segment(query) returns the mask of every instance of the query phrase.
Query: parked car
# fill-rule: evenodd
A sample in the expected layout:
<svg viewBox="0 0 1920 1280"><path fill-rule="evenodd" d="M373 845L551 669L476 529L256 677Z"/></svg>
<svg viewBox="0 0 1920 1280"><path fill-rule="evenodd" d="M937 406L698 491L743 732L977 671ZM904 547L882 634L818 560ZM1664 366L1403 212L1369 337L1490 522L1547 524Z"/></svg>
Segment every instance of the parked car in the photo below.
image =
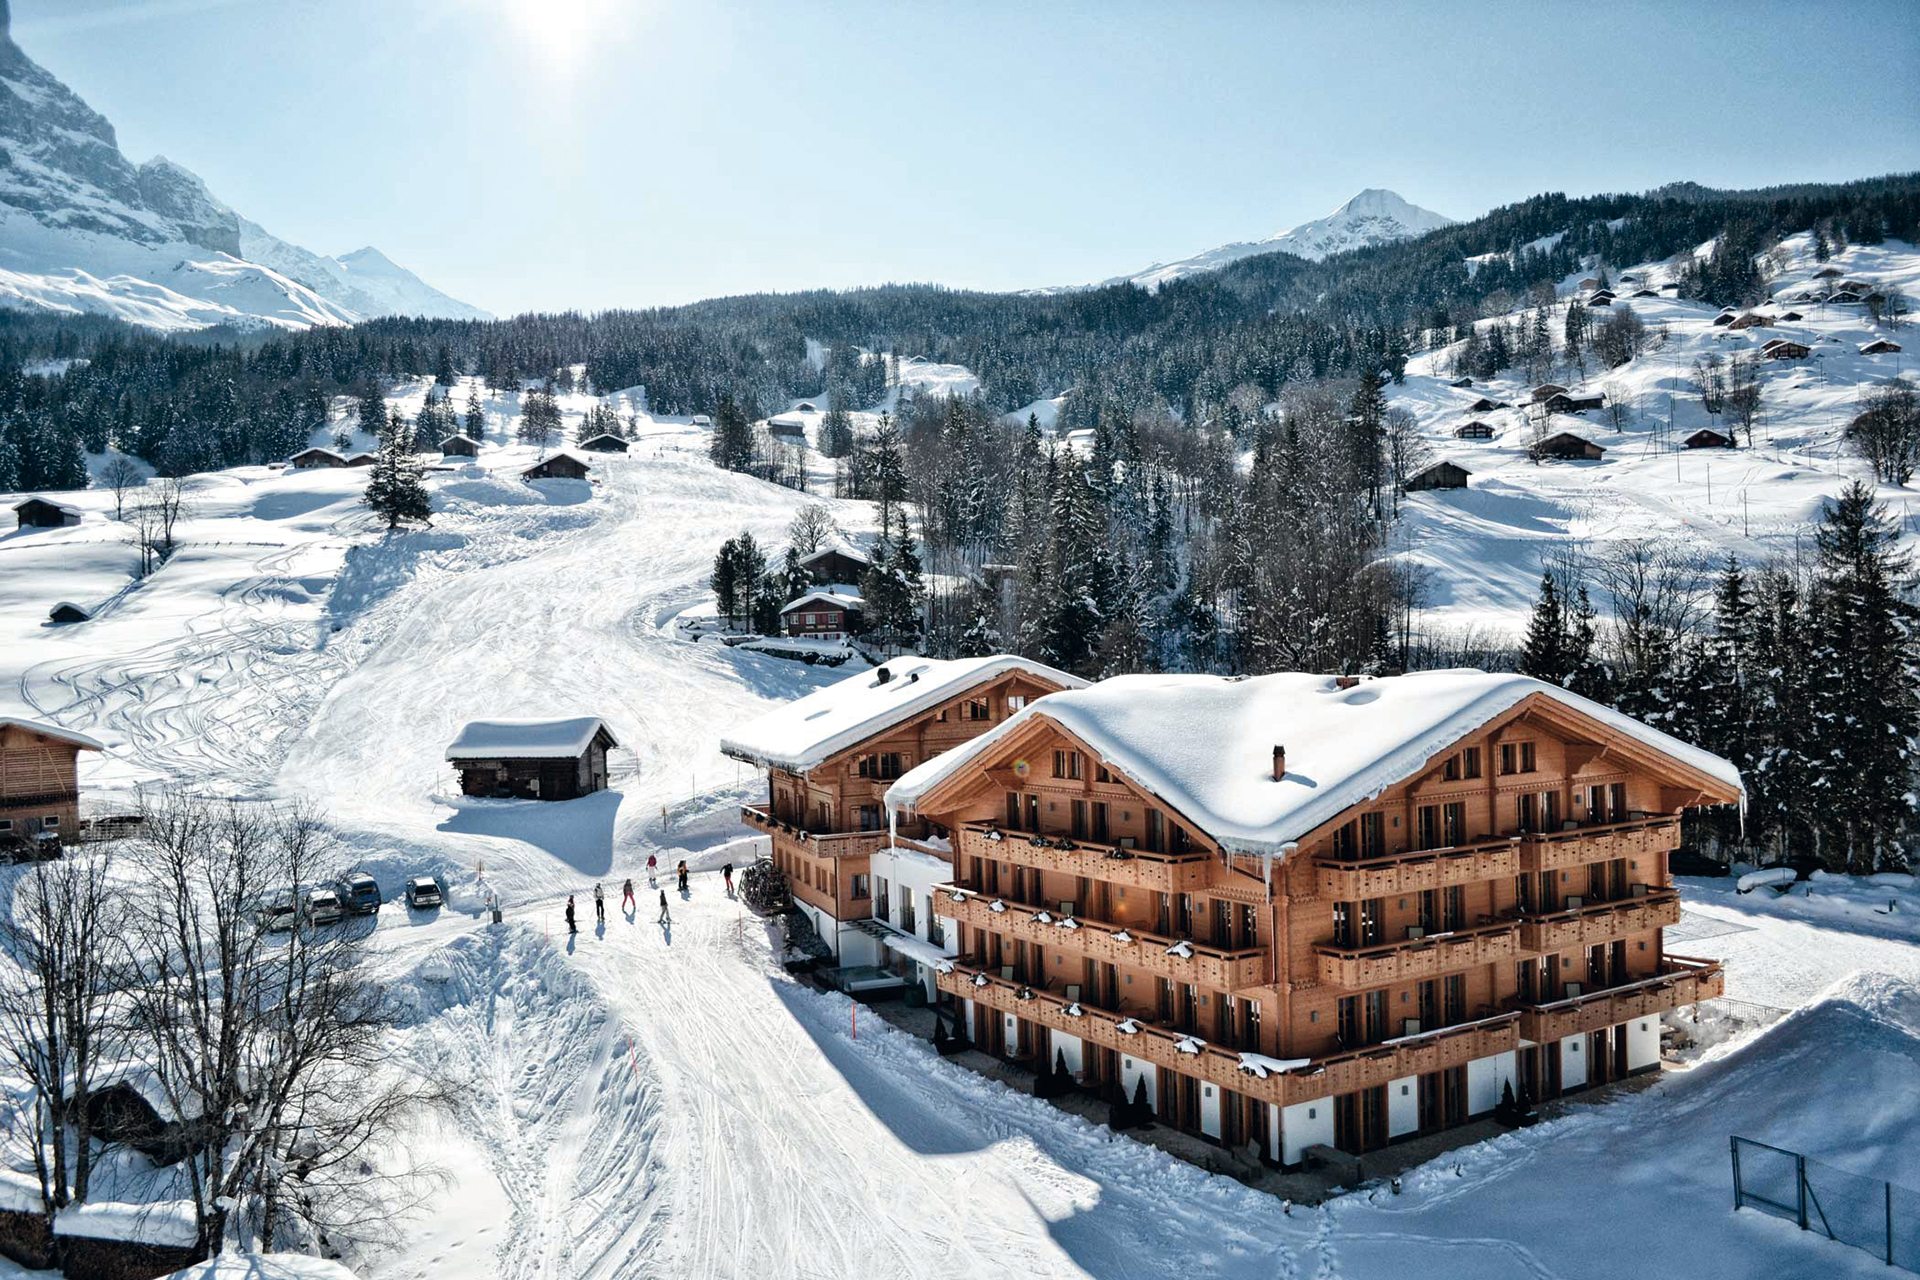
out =
<svg viewBox="0 0 1920 1280"><path fill-rule="evenodd" d="M429 876L415 876L408 880L405 891L407 905L413 909L439 908L443 903L443 897L440 886L434 878Z"/></svg>
<svg viewBox="0 0 1920 1280"><path fill-rule="evenodd" d="M299 913L296 900L291 890L281 892L262 902L256 910L256 919L261 928L269 932L284 932L293 930L299 921Z"/></svg>
<svg viewBox="0 0 1920 1280"><path fill-rule="evenodd" d="M370 914L378 911L384 900L380 887L374 877L364 872L353 872L344 877L340 883L339 892L346 909L356 914Z"/></svg>
<svg viewBox="0 0 1920 1280"><path fill-rule="evenodd" d="M307 897L307 918L312 925L328 925L338 923L344 916L344 907L340 896L333 888L320 887L309 890Z"/></svg>

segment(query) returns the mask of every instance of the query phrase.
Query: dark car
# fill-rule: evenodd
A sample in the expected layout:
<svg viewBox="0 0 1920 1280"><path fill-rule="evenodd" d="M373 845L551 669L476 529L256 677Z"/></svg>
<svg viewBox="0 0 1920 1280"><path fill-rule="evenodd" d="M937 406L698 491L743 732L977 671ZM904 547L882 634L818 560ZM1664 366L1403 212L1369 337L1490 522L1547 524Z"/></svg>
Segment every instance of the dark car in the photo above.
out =
<svg viewBox="0 0 1920 1280"><path fill-rule="evenodd" d="M407 905L413 909L439 908L444 902L441 889L436 880L429 876L416 876L409 879L406 885L405 894Z"/></svg>
<svg viewBox="0 0 1920 1280"><path fill-rule="evenodd" d="M339 894L348 911L357 914L372 914L378 911L384 900L380 887L374 877L364 872L355 872L347 875L340 881Z"/></svg>

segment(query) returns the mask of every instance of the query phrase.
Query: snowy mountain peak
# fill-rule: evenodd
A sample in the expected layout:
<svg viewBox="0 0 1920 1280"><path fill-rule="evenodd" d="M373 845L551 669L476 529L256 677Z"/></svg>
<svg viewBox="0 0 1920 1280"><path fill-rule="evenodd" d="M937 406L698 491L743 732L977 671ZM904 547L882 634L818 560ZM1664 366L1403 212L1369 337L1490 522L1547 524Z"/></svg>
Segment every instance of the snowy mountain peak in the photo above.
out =
<svg viewBox="0 0 1920 1280"><path fill-rule="evenodd" d="M1235 261L1260 254L1286 252L1316 262L1334 254L1410 238L1453 224L1453 219L1413 204L1387 188L1366 188L1324 217L1289 228L1261 240L1230 243L1172 263L1158 264L1143 271L1106 280L1102 284L1134 283L1153 290L1172 280L1219 269Z"/></svg>

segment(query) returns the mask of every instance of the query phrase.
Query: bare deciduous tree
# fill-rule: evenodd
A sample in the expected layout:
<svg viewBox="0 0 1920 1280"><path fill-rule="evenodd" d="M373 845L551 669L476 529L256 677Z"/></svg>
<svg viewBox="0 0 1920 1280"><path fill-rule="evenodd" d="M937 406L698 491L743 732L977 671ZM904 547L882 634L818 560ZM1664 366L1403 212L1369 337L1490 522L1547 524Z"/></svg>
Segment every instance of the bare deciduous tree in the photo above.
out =
<svg viewBox="0 0 1920 1280"><path fill-rule="evenodd" d="M124 518L126 500L128 493L144 484L145 480L138 463L123 454L116 452L103 467L99 477L102 485L112 492L114 500L114 517L116 521Z"/></svg>
<svg viewBox="0 0 1920 1280"><path fill-rule="evenodd" d="M825 503L807 503L797 510L787 529L788 540L801 555L808 555L820 549L828 540L840 533L840 527Z"/></svg>

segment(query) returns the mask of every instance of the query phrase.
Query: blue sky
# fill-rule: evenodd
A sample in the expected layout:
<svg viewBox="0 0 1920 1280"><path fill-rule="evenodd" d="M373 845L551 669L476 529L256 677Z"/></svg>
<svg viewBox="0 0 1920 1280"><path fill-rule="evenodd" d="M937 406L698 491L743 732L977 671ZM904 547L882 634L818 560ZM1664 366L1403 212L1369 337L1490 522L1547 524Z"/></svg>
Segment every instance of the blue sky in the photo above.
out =
<svg viewBox="0 0 1920 1280"><path fill-rule="evenodd" d="M496 311L648 305L737 292L912 280L1001 289L1099 278L1318 217L1364 186L1388 186L1416 203L1461 218L1534 193L1639 190L1681 177L1728 187L1920 169L1920 7L1913 3L1425 3L1261 4L737 2L733 0L13 0L15 39L114 121L131 159L163 153L197 171L227 203L284 237L328 253L374 244L442 289Z"/></svg>

